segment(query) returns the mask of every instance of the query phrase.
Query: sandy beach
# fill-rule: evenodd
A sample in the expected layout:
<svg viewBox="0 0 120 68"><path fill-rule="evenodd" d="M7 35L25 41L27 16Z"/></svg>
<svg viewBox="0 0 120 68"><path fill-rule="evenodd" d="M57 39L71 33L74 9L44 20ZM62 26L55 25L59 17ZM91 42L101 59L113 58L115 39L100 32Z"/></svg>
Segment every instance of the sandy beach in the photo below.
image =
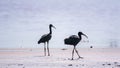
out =
<svg viewBox="0 0 120 68"><path fill-rule="evenodd" d="M68 48L69 49L56 48L52 48L50 49L51 55L52 56L44 56L44 52L42 48L34 49L27 48L21 49L17 48L19 49L0 49L0 68L120 68L120 49L118 48L91 48L93 49L87 48L78 48L79 54L84 58L82 59L78 59L78 56L75 54L74 60L71 60L71 55L72 49Z"/></svg>

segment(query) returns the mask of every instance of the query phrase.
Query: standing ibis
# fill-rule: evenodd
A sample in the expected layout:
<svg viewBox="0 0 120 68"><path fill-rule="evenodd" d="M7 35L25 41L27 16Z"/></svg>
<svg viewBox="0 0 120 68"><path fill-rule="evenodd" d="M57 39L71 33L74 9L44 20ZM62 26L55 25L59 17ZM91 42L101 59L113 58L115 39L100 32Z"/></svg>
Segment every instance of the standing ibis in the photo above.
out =
<svg viewBox="0 0 120 68"><path fill-rule="evenodd" d="M50 56L49 49L49 40L51 39L52 35L52 27L55 28L51 23L49 26L49 31L51 31L47 34L43 34L45 35L41 36L40 41L39 39L38 44L43 43L44 43L44 54L46 57L46 48L48 52L48 56ZM47 42L47 46L46 44Z"/></svg>
<svg viewBox="0 0 120 68"><path fill-rule="evenodd" d="M69 38L65 38L64 41L65 44L69 45L73 45L74 47L72 53L72 59L73 61L74 52L74 50L77 54L79 58L84 58L82 57L80 57L80 56L77 50L76 49L77 44L81 41L82 37L80 36L83 35L87 38L88 38L87 35L83 34L85 33L79 32L78 31L78 36L74 35L70 36Z"/></svg>

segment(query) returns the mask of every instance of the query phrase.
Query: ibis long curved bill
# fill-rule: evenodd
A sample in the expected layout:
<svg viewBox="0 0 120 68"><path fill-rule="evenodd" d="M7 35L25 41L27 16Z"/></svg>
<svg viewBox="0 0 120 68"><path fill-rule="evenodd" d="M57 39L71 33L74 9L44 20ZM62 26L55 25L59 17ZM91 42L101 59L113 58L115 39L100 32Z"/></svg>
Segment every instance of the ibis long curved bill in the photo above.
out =
<svg viewBox="0 0 120 68"><path fill-rule="evenodd" d="M81 34L83 35L87 38L89 37L83 33Z"/></svg>
<svg viewBox="0 0 120 68"><path fill-rule="evenodd" d="M56 29L56 27L52 25L53 28Z"/></svg>

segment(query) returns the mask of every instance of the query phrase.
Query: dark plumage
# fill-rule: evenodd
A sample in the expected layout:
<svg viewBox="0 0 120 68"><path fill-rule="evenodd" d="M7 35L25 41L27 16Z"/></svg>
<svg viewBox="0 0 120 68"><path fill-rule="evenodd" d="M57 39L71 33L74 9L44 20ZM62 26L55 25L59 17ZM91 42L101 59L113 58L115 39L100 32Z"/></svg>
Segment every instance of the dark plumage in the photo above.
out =
<svg viewBox="0 0 120 68"><path fill-rule="evenodd" d="M50 35L52 34L44 34L38 42L38 44L43 43L44 43L50 40L52 36Z"/></svg>
<svg viewBox="0 0 120 68"><path fill-rule="evenodd" d="M46 57L46 48L48 52L48 56L50 56L49 49L49 40L51 39L52 35L52 27L55 28L51 23L49 26L49 28L50 32L48 34L44 34L40 39L38 42L38 44L43 43L44 43L44 53ZM46 44L47 41L47 49L46 47L45 43Z"/></svg>
<svg viewBox="0 0 120 68"><path fill-rule="evenodd" d="M70 45L78 45L76 44L80 41L79 37L75 36L77 35L73 35L71 36L68 38L67 38L64 40L65 44Z"/></svg>
<svg viewBox="0 0 120 68"><path fill-rule="evenodd" d="M81 35L83 35L88 38L86 35L81 32L78 32L78 36L74 35L70 36L69 38L65 38L64 41L65 44L69 45L73 45L74 47L72 53L72 59L73 61L74 49L79 57L79 58L83 58L79 56L81 55L79 55L77 49L76 51L76 46L81 40L82 39Z"/></svg>

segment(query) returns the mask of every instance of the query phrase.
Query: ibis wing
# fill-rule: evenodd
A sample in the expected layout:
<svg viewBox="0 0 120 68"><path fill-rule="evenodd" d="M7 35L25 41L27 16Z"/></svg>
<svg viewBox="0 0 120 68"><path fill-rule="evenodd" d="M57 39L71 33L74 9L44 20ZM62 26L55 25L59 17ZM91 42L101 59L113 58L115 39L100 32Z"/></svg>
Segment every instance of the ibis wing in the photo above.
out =
<svg viewBox="0 0 120 68"><path fill-rule="evenodd" d="M65 39L64 42L65 44L72 45L77 45L78 41L79 43L79 38L75 35L74 35L70 36L70 37Z"/></svg>
<svg viewBox="0 0 120 68"><path fill-rule="evenodd" d="M72 35L68 38L75 39L79 37L75 35Z"/></svg>
<svg viewBox="0 0 120 68"><path fill-rule="evenodd" d="M50 40L51 39L51 35L49 34L44 34L40 39L38 42L39 45L41 42L45 42Z"/></svg>

